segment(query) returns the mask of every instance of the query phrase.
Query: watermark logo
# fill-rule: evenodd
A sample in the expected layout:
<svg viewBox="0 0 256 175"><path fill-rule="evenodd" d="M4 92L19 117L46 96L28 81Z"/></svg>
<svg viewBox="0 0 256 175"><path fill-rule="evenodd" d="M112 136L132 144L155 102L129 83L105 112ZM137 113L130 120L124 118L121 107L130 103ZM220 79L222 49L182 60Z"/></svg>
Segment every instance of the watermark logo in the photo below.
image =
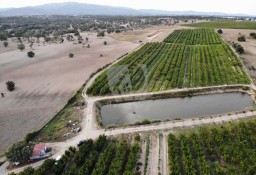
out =
<svg viewBox="0 0 256 175"><path fill-rule="evenodd" d="M130 71L128 65L118 65L110 68L107 72L108 83L113 96L118 96L130 94L136 94L140 93L145 92L148 86L147 72L147 68L146 65L142 64L140 65L135 65L137 66L133 68L133 71ZM146 98L143 96L133 96L134 100L142 100ZM121 98L116 100L121 101L125 100L125 98Z"/></svg>

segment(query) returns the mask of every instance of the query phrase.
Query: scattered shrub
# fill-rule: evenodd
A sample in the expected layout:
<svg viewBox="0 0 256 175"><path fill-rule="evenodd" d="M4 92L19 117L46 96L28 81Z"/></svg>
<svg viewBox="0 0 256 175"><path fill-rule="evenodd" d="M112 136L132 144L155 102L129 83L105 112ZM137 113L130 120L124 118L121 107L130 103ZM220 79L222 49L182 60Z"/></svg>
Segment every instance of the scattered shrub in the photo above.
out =
<svg viewBox="0 0 256 175"><path fill-rule="evenodd" d="M30 175L34 174L35 170L31 167L28 167L24 169L25 170L18 175Z"/></svg>
<svg viewBox="0 0 256 175"><path fill-rule="evenodd" d="M244 53L244 49L240 44L236 43L232 43L233 48L237 51L235 52L238 52L240 54Z"/></svg>
<svg viewBox="0 0 256 175"><path fill-rule="evenodd" d="M0 32L0 40L3 41L7 40L7 36L6 33Z"/></svg>
<svg viewBox="0 0 256 175"><path fill-rule="evenodd" d="M256 33L253 32L249 34L252 38L253 37L256 35Z"/></svg>
<svg viewBox="0 0 256 175"><path fill-rule="evenodd" d="M223 33L222 29L218 29L217 31L219 34L223 34Z"/></svg>
<svg viewBox="0 0 256 175"><path fill-rule="evenodd" d="M6 84L8 90L10 91L14 91L15 89L15 83L12 81L7 81Z"/></svg>
<svg viewBox="0 0 256 175"><path fill-rule="evenodd" d="M239 36L238 39L239 42L245 42L246 40L245 36Z"/></svg>
<svg viewBox="0 0 256 175"><path fill-rule="evenodd" d="M30 51L27 53L28 57L33 58L35 55L36 54L32 51Z"/></svg>
<svg viewBox="0 0 256 175"><path fill-rule="evenodd" d="M35 131L31 133L28 133L25 137L25 139L24 139L26 143L29 143L31 141L37 136L38 132L39 131Z"/></svg>
<svg viewBox="0 0 256 175"><path fill-rule="evenodd" d="M73 58L74 56L74 54L73 53L69 53L69 58Z"/></svg>
<svg viewBox="0 0 256 175"><path fill-rule="evenodd" d="M21 43L19 45L18 43L18 48L21 52L22 51L25 49L25 45Z"/></svg>
<svg viewBox="0 0 256 175"><path fill-rule="evenodd" d="M104 37L105 36L105 32L103 31L101 31L97 33L97 37Z"/></svg>
<svg viewBox="0 0 256 175"><path fill-rule="evenodd" d="M135 141L138 141L136 142L140 141L141 138L139 134L136 134L135 137Z"/></svg>
<svg viewBox="0 0 256 175"><path fill-rule="evenodd" d="M4 47L6 47L10 44L6 41L3 42Z"/></svg>

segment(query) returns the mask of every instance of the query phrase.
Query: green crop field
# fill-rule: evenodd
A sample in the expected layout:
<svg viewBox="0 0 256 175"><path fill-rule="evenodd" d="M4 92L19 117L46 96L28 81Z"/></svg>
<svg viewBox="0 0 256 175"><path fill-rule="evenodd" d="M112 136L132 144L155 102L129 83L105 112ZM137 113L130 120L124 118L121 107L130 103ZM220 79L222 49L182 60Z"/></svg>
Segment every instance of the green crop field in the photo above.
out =
<svg viewBox="0 0 256 175"><path fill-rule="evenodd" d="M219 126L200 128L199 130L188 133L177 135L170 134L168 138L168 152L170 175L188 175L186 174L195 175L197 174L208 175L212 174L233 175L243 174L248 175L256 175L256 150L255 152L256 144L256 120L251 120L253 121L234 123L229 123L223 126Z"/></svg>
<svg viewBox="0 0 256 175"><path fill-rule="evenodd" d="M195 27L212 28L222 28L239 29L251 29L256 30L256 22L243 21L225 20L214 20L216 21L200 22L201 23L186 24L183 26Z"/></svg>
<svg viewBox="0 0 256 175"><path fill-rule="evenodd" d="M195 45L199 44L200 45L219 44L222 42L221 39L221 37L212 29L205 29L201 28L203 29L186 29L176 30L165 39L164 42L169 43L182 43L190 45Z"/></svg>
<svg viewBox="0 0 256 175"><path fill-rule="evenodd" d="M93 83L86 92L91 95L109 95L114 92L119 92L121 87L125 84L125 87L131 92L149 92L173 89L176 88L187 88L231 84L249 84L250 82L239 59L227 44L223 43L218 35L212 30L207 30L202 29L193 31L189 30L175 31L165 40L172 43L148 43L138 50L129 55L107 70L102 73ZM203 34L197 33L201 30L203 30ZM128 78L131 81L124 81ZM182 38L186 44L182 43ZM193 45L188 45L187 43L191 43ZM178 31L179 35L175 35Z"/></svg>

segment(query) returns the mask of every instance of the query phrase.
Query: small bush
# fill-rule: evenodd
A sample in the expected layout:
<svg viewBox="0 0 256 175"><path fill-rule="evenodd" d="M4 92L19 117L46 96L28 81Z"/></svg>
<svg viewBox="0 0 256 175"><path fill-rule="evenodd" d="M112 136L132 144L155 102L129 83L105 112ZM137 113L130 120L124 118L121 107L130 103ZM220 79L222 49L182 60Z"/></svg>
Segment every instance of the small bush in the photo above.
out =
<svg viewBox="0 0 256 175"><path fill-rule="evenodd" d="M74 54L73 53L69 53L69 57L72 58L74 57Z"/></svg>
<svg viewBox="0 0 256 175"><path fill-rule="evenodd" d="M244 49L241 45L237 43L233 43L232 45L233 47L236 51L237 52L240 54L244 53Z"/></svg>
<svg viewBox="0 0 256 175"><path fill-rule="evenodd" d="M238 47L237 46L236 51L241 54L244 53L244 49L241 45L240 47Z"/></svg>
<svg viewBox="0 0 256 175"><path fill-rule="evenodd" d="M4 47L6 47L10 44L6 41L3 42Z"/></svg>
<svg viewBox="0 0 256 175"><path fill-rule="evenodd" d="M30 175L34 173L36 171L31 167L27 167L29 168L25 168L24 171L19 174L20 175Z"/></svg>
<svg viewBox="0 0 256 175"><path fill-rule="evenodd" d="M101 31L97 33L97 37L104 37L105 36L105 32L103 31Z"/></svg>
<svg viewBox="0 0 256 175"><path fill-rule="evenodd" d="M36 54L32 51L30 51L27 53L28 57L33 58L35 55Z"/></svg>
<svg viewBox="0 0 256 175"><path fill-rule="evenodd" d="M138 141L136 142L140 141L141 138L139 134L136 134L135 137L135 141Z"/></svg>
<svg viewBox="0 0 256 175"><path fill-rule="evenodd" d="M223 33L222 29L218 29L218 31L216 31L220 34L224 34Z"/></svg>
<svg viewBox="0 0 256 175"><path fill-rule="evenodd" d="M10 91L14 91L15 89L15 83L13 81L10 81L6 82L7 89Z"/></svg>
<svg viewBox="0 0 256 175"><path fill-rule="evenodd" d="M238 39L239 42L245 42L246 41L245 36L239 36Z"/></svg>
<svg viewBox="0 0 256 175"><path fill-rule="evenodd" d="M253 33L250 33L251 38L252 37L256 36L256 33L252 32Z"/></svg>
<svg viewBox="0 0 256 175"><path fill-rule="evenodd" d="M116 29L115 32L117 33L121 33L121 30L120 29Z"/></svg>
<svg viewBox="0 0 256 175"><path fill-rule="evenodd" d="M26 143L29 143L31 141L37 136L38 132L39 131L35 131L31 133L28 133L25 137L25 139L24 139Z"/></svg>
<svg viewBox="0 0 256 175"><path fill-rule="evenodd" d="M0 41L4 41L8 39L6 33L0 32Z"/></svg>
<svg viewBox="0 0 256 175"><path fill-rule="evenodd" d="M25 45L21 43L22 44L18 44L18 48L21 52L22 51L25 49Z"/></svg>

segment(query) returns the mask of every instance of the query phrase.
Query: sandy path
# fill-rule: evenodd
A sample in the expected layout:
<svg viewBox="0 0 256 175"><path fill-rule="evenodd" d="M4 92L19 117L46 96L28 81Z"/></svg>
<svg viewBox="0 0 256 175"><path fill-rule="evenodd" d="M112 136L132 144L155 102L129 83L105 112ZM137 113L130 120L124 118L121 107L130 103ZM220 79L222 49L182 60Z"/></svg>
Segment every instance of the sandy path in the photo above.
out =
<svg viewBox="0 0 256 175"><path fill-rule="evenodd" d="M150 141L151 146L150 147L150 151L148 167L148 173L146 174L150 175L154 175L158 174L158 167L159 153L159 149L158 145L159 145L157 140L158 140L157 134L152 134L150 138L151 142Z"/></svg>
<svg viewBox="0 0 256 175"><path fill-rule="evenodd" d="M162 149L162 169L161 171L163 175L166 174L166 175L170 173L169 172L168 164L169 166L168 161L168 145L167 141L168 142L166 133L163 133L162 144L161 151Z"/></svg>
<svg viewBox="0 0 256 175"><path fill-rule="evenodd" d="M165 134L164 132L160 132L158 138L158 143L159 155L159 159L158 164L159 168L158 172L162 174L167 174L166 167L167 169L167 150L166 139Z"/></svg>

